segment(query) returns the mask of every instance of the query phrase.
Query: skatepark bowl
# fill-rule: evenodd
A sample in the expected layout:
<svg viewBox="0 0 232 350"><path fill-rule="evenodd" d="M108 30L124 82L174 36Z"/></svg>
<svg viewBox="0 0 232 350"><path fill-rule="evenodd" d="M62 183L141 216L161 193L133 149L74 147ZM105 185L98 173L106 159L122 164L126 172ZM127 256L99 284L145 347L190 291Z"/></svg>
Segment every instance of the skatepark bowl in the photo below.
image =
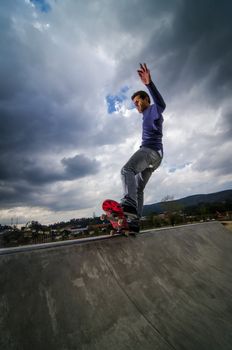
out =
<svg viewBox="0 0 232 350"><path fill-rule="evenodd" d="M65 350L74 349L93 350L148 349L221 350L232 349L232 233L217 222L210 222L163 229L158 229L140 234L135 238L118 236L82 241L68 245L49 245L31 248L5 249L0 250L0 350Z"/></svg>

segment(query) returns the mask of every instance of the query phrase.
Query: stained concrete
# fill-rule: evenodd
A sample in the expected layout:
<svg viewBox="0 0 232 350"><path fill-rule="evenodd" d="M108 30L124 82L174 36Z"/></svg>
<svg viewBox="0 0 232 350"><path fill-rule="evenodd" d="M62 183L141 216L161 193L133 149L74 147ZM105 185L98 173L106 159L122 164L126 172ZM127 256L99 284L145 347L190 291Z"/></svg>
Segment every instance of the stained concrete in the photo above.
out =
<svg viewBox="0 0 232 350"><path fill-rule="evenodd" d="M41 250L8 253L0 255L0 350L7 350L64 350L75 349L102 350L147 349L228 350L232 348L232 234L219 223L215 222L147 232L134 238L118 237L111 239L89 242L68 246L48 248Z"/></svg>

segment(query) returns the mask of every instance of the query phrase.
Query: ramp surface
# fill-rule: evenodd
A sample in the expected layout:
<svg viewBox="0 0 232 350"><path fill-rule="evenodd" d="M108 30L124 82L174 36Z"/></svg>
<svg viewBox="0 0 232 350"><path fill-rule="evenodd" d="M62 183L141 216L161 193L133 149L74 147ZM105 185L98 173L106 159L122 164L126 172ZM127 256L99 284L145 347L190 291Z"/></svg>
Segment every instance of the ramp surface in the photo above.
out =
<svg viewBox="0 0 232 350"><path fill-rule="evenodd" d="M45 349L54 350L85 349L92 350L157 349L166 350L171 349L226 350L232 347L232 234L219 223L211 223L185 226L172 229L166 229L145 233L134 238L117 237L113 239L83 243L79 245L57 247L43 250L13 253L0 256L0 348L6 350L38 350Z"/></svg>

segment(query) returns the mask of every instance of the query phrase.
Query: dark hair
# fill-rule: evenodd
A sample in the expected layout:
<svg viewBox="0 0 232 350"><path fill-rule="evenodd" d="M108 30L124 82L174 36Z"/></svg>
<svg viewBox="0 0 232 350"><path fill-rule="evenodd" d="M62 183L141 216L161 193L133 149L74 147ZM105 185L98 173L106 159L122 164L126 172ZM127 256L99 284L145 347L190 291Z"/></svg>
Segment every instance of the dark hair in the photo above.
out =
<svg viewBox="0 0 232 350"><path fill-rule="evenodd" d="M147 92L140 90L142 91L138 91L134 93L131 97L132 101L136 96L139 96L143 99L145 99L147 96L149 104L151 101L150 102L150 97L147 93Z"/></svg>

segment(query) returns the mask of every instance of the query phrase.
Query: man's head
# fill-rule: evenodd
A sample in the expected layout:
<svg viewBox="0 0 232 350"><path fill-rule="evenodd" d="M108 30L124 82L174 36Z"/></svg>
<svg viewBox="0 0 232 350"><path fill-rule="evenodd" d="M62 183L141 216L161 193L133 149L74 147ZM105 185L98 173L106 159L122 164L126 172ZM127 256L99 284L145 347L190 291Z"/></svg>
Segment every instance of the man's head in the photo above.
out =
<svg viewBox="0 0 232 350"><path fill-rule="evenodd" d="M134 93L131 98L135 105L139 113L142 113L150 104L150 98L148 94L144 91L138 91Z"/></svg>

